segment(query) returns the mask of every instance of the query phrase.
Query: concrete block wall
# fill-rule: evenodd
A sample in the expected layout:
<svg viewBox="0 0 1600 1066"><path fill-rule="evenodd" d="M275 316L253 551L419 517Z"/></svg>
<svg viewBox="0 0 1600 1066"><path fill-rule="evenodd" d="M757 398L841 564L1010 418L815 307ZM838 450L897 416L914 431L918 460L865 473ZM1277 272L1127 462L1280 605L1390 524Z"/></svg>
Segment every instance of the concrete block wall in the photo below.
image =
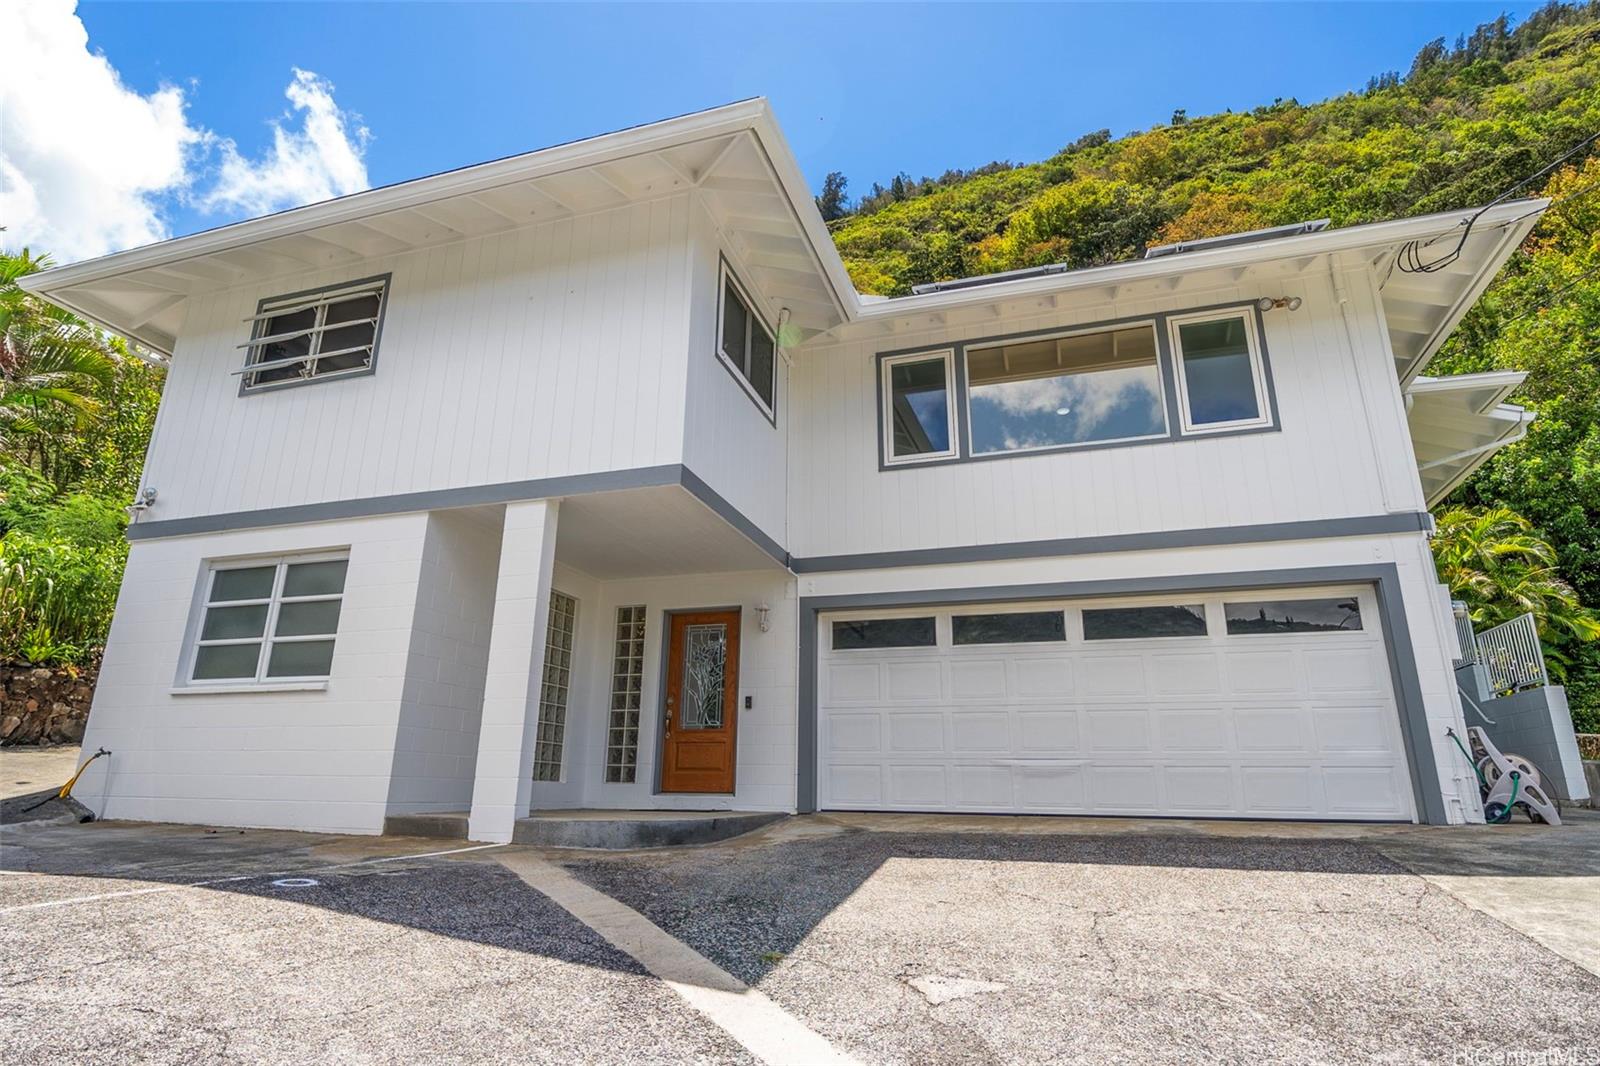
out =
<svg viewBox="0 0 1600 1066"><path fill-rule="evenodd" d="M114 754L91 765L73 793L104 818L361 833L379 833L387 807L398 715L404 692L428 515L414 514L136 542L132 546L83 744L90 750L104 745ZM297 691L221 690L186 685L181 673L185 649L210 562L339 549L351 553L331 674L325 686Z"/></svg>
<svg viewBox="0 0 1600 1066"><path fill-rule="evenodd" d="M431 811L465 811L471 804L501 536L501 512L495 508L481 511L439 511L428 515L400 709L396 731L387 813L398 814Z"/></svg>

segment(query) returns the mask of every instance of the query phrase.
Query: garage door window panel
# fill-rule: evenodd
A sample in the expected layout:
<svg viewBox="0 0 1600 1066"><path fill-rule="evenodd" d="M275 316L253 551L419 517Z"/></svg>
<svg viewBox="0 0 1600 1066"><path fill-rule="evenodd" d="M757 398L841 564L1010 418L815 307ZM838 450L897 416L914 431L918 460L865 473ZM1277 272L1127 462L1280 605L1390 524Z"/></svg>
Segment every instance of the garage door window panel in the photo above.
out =
<svg viewBox="0 0 1600 1066"><path fill-rule="evenodd" d="M952 620L952 642L957 646L1029 643L1062 642L1066 640L1064 611L1056 611L953 615Z"/></svg>
<svg viewBox="0 0 1600 1066"><path fill-rule="evenodd" d="M1227 629L1230 635L1269 635L1299 633L1361 631L1363 627L1359 600L1354 596L1307 599L1230 602L1224 605Z"/></svg>
<svg viewBox="0 0 1600 1066"><path fill-rule="evenodd" d="M937 645L935 618L921 617L836 621L832 623L832 649L837 650L856 650L933 647Z"/></svg>
<svg viewBox="0 0 1600 1066"><path fill-rule="evenodd" d="M1091 641L1185 637L1203 637L1208 633L1204 607L1201 603L1180 605L1160 605L1108 608L1088 608L1083 611L1084 640Z"/></svg>

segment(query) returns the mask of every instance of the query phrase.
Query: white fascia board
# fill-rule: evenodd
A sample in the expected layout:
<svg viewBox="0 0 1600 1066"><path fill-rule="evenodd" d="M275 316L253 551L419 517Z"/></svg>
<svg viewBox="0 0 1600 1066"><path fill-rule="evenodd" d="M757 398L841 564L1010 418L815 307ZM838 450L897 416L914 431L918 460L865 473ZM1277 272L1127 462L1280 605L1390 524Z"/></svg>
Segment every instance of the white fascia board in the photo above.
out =
<svg viewBox="0 0 1600 1066"><path fill-rule="evenodd" d="M1476 208L1333 229L1267 241L1120 263L938 293L903 297L861 305L856 317L866 320L890 318L1117 284L1124 284L1279 260L1366 249L1376 249L1454 233ZM1475 226L1487 228L1513 226L1477 273L1459 313L1464 313L1498 271L1499 266L1532 227L1550 202L1547 198L1507 202L1485 210ZM1452 329L1459 316L1448 322Z"/></svg>
<svg viewBox="0 0 1600 1066"><path fill-rule="evenodd" d="M1506 370L1436 377L1417 376L1404 390L1407 395L1420 397L1425 396L1491 390L1491 397L1480 406L1477 413L1485 413L1498 405L1526 379L1527 372Z"/></svg>
<svg viewBox="0 0 1600 1066"><path fill-rule="evenodd" d="M765 106L754 125L757 138L790 205L796 221L805 234L819 268L829 286L844 318L848 321L857 317L863 304L822 218L802 172L770 108Z"/></svg>
<svg viewBox="0 0 1600 1066"><path fill-rule="evenodd" d="M764 119L770 124L770 110L765 98L756 98L704 111L369 190L29 275L19 281L26 291L45 294L147 268L151 268L385 213L553 174L759 128Z"/></svg>

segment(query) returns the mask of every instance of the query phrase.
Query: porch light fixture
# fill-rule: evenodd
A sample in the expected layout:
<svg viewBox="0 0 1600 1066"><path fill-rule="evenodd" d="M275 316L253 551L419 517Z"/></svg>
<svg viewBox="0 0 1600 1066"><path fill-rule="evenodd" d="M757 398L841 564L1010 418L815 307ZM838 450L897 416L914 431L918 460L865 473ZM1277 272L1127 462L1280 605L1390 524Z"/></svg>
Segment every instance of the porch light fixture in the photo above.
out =
<svg viewBox="0 0 1600 1066"><path fill-rule="evenodd" d="M755 607L755 611L757 615L758 629L763 633L768 632L770 627L769 616L770 608L767 603L763 602Z"/></svg>
<svg viewBox="0 0 1600 1066"><path fill-rule="evenodd" d="M1297 297L1281 297L1277 298L1267 297L1261 297L1257 302L1257 306L1263 313L1275 309L1286 308L1291 311L1298 310L1302 303L1302 298Z"/></svg>

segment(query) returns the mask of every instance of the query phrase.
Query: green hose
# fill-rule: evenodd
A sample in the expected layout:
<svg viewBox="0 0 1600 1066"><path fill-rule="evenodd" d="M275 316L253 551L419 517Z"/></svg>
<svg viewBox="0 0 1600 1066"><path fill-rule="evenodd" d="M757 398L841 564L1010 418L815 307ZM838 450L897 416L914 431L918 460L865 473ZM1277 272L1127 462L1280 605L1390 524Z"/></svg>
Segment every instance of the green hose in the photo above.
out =
<svg viewBox="0 0 1600 1066"><path fill-rule="evenodd" d="M1463 744L1459 736L1454 732L1453 728L1447 728L1447 733L1454 741L1466 760L1473 768L1482 788L1487 791L1489 787L1484 775Z"/></svg>
<svg viewBox="0 0 1600 1066"><path fill-rule="evenodd" d="M1509 822L1513 813L1520 785L1521 772L1514 770L1509 773L1512 781L1512 789L1511 794L1502 814L1494 820L1494 824L1504 824Z"/></svg>

